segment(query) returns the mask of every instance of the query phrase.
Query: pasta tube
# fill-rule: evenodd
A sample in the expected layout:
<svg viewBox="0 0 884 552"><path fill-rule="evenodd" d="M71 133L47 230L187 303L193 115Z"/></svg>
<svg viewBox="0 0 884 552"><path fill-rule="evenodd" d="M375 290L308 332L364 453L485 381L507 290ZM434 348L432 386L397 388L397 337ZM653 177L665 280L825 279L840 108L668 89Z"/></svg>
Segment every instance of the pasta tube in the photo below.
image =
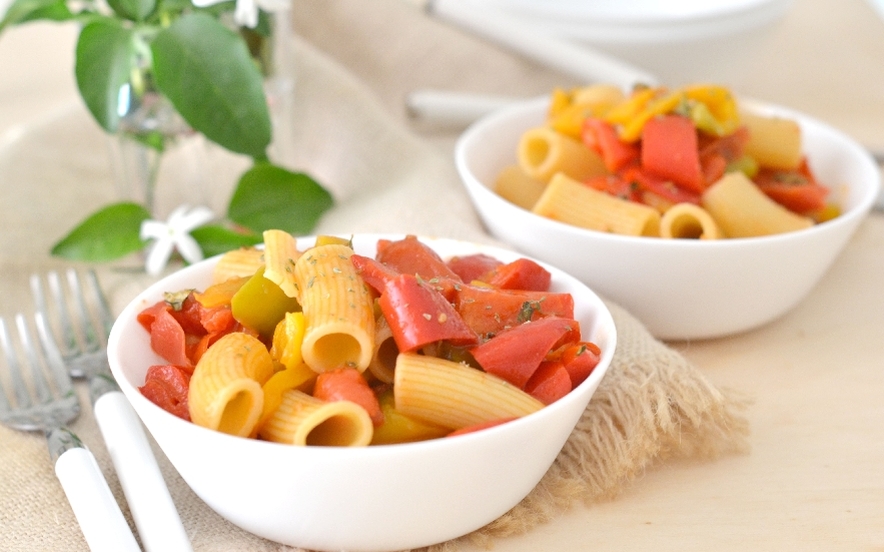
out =
<svg viewBox="0 0 884 552"><path fill-rule="evenodd" d="M725 237L715 221L709 213L701 207L690 203L679 203L667 209L661 218L660 225L660 236L665 238L700 239L702 240L720 239Z"/></svg>
<svg viewBox="0 0 884 552"><path fill-rule="evenodd" d="M574 139L544 126L526 131L520 139L517 154L518 164L528 176L545 183L549 181L555 174L560 172L578 180L584 180L594 176L606 174L604 162L600 155Z"/></svg>
<svg viewBox="0 0 884 552"><path fill-rule="evenodd" d="M229 251L223 254L213 269L213 283L220 283L233 278L251 277L257 270L265 265L264 256L264 251L253 248L243 248Z"/></svg>
<svg viewBox="0 0 884 552"><path fill-rule="evenodd" d="M749 140L745 146L745 154L751 157L761 166L779 169L790 170L798 168L802 160L801 137L801 128L795 120L777 117L767 117L752 113L745 112L740 114L742 122L747 128L749 132Z"/></svg>
<svg viewBox="0 0 884 552"><path fill-rule="evenodd" d="M621 199L589 187L562 174L557 174L551 180L532 211L537 214L573 225L593 230L633 236L659 236L660 214L655 208Z"/></svg>
<svg viewBox="0 0 884 552"><path fill-rule="evenodd" d="M725 175L703 193L701 200L702 205L716 221L725 234L730 238L751 237L782 233L799 230L813 226L814 222L811 218L796 214L767 197L750 179L740 172L733 172Z"/></svg>
<svg viewBox="0 0 884 552"><path fill-rule="evenodd" d="M297 247L297 242L290 233L279 230L265 230L263 234L265 249L264 253L265 265L264 277L278 285L288 297L297 298L297 287L294 275L294 264L301 254Z"/></svg>
<svg viewBox="0 0 884 552"><path fill-rule="evenodd" d="M402 413L449 429L458 429L489 421L524 416L540 410L544 405L538 400L500 378L457 362L411 353L401 353L397 360L394 383L395 409Z"/></svg>
<svg viewBox="0 0 884 552"><path fill-rule="evenodd" d="M319 446L366 446L372 441L373 427L370 417L364 408L350 401L325 402L297 390L288 390L283 393L279 407L270 415L262 426L259 435L266 440L287 444Z"/></svg>
<svg viewBox="0 0 884 552"><path fill-rule="evenodd" d="M506 200L526 210L530 210L542 194L545 187L545 183L530 177L519 165L512 165L503 169L499 175L495 183L495 192Z"/></svg>
<svg viewBox="0 0 884 552"><path fill-rule="evenodd" d="M198 362L191 377L188 399L189 410L192 421L198 425L230 434L245 437L250 435L259 421L263 406L263 396L262 385L274 374L273 361L265 346L256 338L245 333L235 332L224 336L207 349Z"/></svg>
<svg viewBox="0 0 884 552"><path fill-rule="evenodd" d="M371 362L368 367L371 374L378 380L384 383L392 383L394 373L396 357L399 351L394 339L392 330L384 317L382 315L377 321L376 325L375 346Z"/></svg>
<svg viewBox="0 0 884 552"><path fill-rule="evenodd" d="M347 366L364 371L370 363L374 350L375 320L373 299L362 279L357 273L350 260L353 251L349 246L338 244L315 246L304 253L295 264L295 273L300 301L306 325L301 351L304 361L317 373Z"/></svg>

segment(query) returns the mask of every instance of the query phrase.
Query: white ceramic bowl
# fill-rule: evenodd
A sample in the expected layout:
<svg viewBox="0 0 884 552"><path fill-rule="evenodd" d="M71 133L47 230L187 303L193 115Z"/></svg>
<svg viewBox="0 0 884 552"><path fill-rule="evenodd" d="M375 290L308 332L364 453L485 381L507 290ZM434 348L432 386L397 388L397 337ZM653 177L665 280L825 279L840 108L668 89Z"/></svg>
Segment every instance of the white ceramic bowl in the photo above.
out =
<svg viewBox="0 0 884 552"><path fill-rule="evenodd" d="M800 302L821 278L875 202L880 186L880 173L869 153L845 134L813 118L783 108L751 104L759 112L776 113L797 120L802 128L804 149L819 180L832 188L832 196L842 207L843 215L803 231L764 237L713 241L675 240L622 236L582 229L533 214L501 198L491 190L500 169L516 162L517 143L524 130L543 124L548 98L539 98L489 114L466 130L456 143L455 160L458 171L483 222L494 236L581 279L599 294L622 305L643 322L656 337L669 340L719 337L755 328L781 316Z"/></svg>
<svg viewBox="0 0 884 552"><path fill-rule="evenodd" d="M783 18L792 4L792 0L682 0L621 0L617 1L585 0L478 0L531 23L535 28L562 38L588 44L653 72L664 83L733 79L734 71L762 47L774 24Z"/></svg>
<svg viewBox="0 0 884 552"><path fill-rule="evenodd" d="M611 314L597 296L577 280L552 267L554 290L570 292L575 298L575 317L580 321L584 337L598 344L603 351L601 361L590 377L567 396L532 415L495 428L455 438L407 444L357 448L298 447L233 437L181 420L146 400L138 390L150 365L162 361L150 349L148 335L136 320L137 312L161 299L164 291L207 287L216 259L209 259L170 275L144 291L126 307L114 325L107 350L114 377L153 437L192 490L221 516L249 532L280 543L317 550L378 551L418 548L460 536L491 522L522 500L534 487L557 456L609 366L616 346L616 333ZM444 257L483 251L504 261L519 257L514 252L449 240L422 238ZM356 236L353 244L358 253L374 255L377 236Z"/></svg>

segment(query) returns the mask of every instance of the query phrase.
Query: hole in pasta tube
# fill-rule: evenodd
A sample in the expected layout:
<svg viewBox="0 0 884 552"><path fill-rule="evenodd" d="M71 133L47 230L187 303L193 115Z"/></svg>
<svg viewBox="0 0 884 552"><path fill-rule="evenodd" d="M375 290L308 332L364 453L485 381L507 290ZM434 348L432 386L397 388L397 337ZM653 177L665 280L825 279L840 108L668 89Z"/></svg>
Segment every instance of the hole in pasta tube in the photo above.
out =
<svg viewBox="0 0 884 552"><path fill-rule="evenodd" d="M345 366L364 369L366 365L360 365L363 357L363 350L362 345L354 336L344 333L330 333L317 338L304 352L305 360L309 359L308 364L315 370L319 372L327 371ZM309 344L305 342L305 346Z"/></svg>
<svg viewBox="0 0 884 552"><path fill-rule="evenodd" d="M372 374L381 381L385 383L392 383L396 361L399 351L394 339L390 336L379 343L369 368Z"/></svg>
<svg viewBox="0 0 884 552"><path fill-rule="evenodd" d="M359 405L346 401L338 401L327 404L320 408L309 419L305 420L303 429L305 433L303 444L310 446L365 446L370 442L373 434L373 427L367 413ZM296 444L300 439L296 436Z"/></svg>
<svg viewBox="0 0 884 552"><path fill-rule="evenodd" d="M550 156L550 145L549 141L541 137L531 137L526 139L524 151L525 153L525 158L534 170L538 172L543 172L543 168Z"/></svg>
<svg viewBox="0 0 884 552"><path fill-rule="evenodd" d="M694 239L699 239L704 230L703 226L693 217L685 215L677 218L671 224L671 234L673 238Z"/></svg>
<svg viewBox="0 0 884 552"><path fill-rule="evenodd" d="M248 435L251 431L255 421L255 417L253 414L254 398L250 392L246 391L238 391L226 404L223 412L219 421L218 430L222 432L234 435Z"/></svg>

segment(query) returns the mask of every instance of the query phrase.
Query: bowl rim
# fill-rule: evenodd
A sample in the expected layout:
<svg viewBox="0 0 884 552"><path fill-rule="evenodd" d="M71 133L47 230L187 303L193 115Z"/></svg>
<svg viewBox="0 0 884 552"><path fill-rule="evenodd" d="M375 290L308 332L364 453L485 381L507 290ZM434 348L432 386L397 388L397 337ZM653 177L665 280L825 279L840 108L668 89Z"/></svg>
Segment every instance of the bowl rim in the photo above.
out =
<svg viewBox="0 0 884 552"><path fill-rule="evenodd" d="M455 239L417 236L430 243L445 243L455 247L465 247L480 252L496 253L506 258L530 258L552 272L554 280L560 285L575 287L596 305L593 325L606 330L605 337L610 343L603 351L598 365L588 377L568 394L570 401L558 400L536 412L515 420L477 432L461 435L453 439L440 438L408 443L386 444L361 447L302 447L249 438L238 437L203 427L175 416L147 399L126 375L121 365L125 354L122 344L131 329L141 329L134 316L158 300L170 280L186 280L204 272L216 264L222 255L217 255L190 265L165 276L144 289L126 305L113 324L108 340L107 353L112 374L124 394L133 405L140 419L142 409L147 409L168 423L180 424L181 430L213 440L220 445L224 443L240 447L259 447L255 450L293 450L299 454L336 457L344 455L372 456L394 454L398 451L423 451L432 452L435 448L457 446L456 443L468 444L490 433L504 435L508 432L518 432L523 425L543 423L545 419L556 416L559 410L568 408L569 403L585 393L589 393L584 411L596 389L609 370L617 347L618 335L613 316L607 305L595 291L575 277L547 263L513 250L505 249L499 246ZM407 234L361 233L350 236L361 240L400 239ZM312 243L316 236L298 236L299 243Z"/></svg>
<svg viewBox="0 0 884 552"><path fill-rule="evenodd" d="M871 153L844 132L812 116L781 106L753 99L740 99L739 104L753 110L787 116L795 119L802 125L809 124L824 130L843 143L862 161L863 168L876 176L876 186L869 186L853 207L834 218L797 231L763 236L732 238L713 240L664 239L644 236L632 236L609 233L583 228L541 216L508 201L501 197L475 175L471 168L469 158L474 144L479 142L479 136L486 133L487 129L514 118L528 115L546 108L551 98L547 94L502 107L488 114L471 124L456 140L454 153L455 165L463 183L470 193L479 193L512 212L516 212L535 221L543 228L558 232L572 232L574 236L583 239L600 239L629 246L641 244L656 243L660 247L676 249L717 249L769 244L797 240L826 231L830 228L854 224L856 219L865 217L874 205L881 190L882 179ZM511 155L515 158L516 152L514 147ZM825 186L830 187L830 183L822 182Z"/></svg>

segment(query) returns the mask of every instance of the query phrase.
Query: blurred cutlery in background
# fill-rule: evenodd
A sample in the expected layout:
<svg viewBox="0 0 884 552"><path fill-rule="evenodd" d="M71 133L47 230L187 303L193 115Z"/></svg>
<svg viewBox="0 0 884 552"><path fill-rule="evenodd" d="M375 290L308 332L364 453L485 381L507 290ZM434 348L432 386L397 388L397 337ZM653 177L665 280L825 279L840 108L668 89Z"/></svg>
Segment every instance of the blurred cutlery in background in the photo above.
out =
<svg viewBox="0 0 884 552"><path fill-rule="evenodd" d="M520 20L498 10L475 1L457 0L406 0L422 9L430 16L454 25L483 38L492 41L539 63L566 73L582 83L603 82L618 85L627 91L637 84L655 85L659 79L648 71L587 46L579 46L536 30Z"/></svg>

